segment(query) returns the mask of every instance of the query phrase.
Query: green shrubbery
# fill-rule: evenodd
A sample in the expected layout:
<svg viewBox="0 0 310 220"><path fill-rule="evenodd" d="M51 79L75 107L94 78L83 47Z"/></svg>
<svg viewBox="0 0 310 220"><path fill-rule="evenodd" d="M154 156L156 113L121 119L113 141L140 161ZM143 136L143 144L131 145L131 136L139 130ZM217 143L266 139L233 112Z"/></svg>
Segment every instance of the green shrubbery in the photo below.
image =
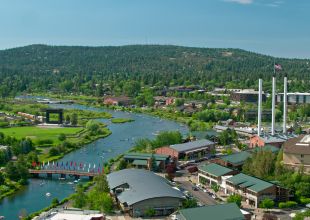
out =
<svg viewBox="0 0 310 220"><path fill-rule="evenodd" d="M285 208L293 208L297 206L297 202L293 201L288 201L286 202L281 202L278 204L279 208L282 208L280 209Z"/></svg>

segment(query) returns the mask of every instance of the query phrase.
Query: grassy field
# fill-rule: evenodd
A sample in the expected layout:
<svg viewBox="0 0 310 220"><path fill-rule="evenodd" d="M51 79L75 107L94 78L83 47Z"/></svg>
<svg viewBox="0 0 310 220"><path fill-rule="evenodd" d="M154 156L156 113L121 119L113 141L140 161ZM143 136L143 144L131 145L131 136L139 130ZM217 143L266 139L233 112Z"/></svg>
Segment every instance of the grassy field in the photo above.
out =
<svg viewBox="0 0 310 220"><path fill-rule="evenodd" d="M5 128L1 128L0 131L6 135L14 137L18 139L27 138L25 137L31 138L34 142L36 144L40 144L40 142L44 142L44 140L52 140L55 145L61 143L58 139L59 134L63 133L67 136L74 135L83 130L84 129L80 127L76 128L44 128L32 126L26 126L24 127L17 127Z"/></svg>

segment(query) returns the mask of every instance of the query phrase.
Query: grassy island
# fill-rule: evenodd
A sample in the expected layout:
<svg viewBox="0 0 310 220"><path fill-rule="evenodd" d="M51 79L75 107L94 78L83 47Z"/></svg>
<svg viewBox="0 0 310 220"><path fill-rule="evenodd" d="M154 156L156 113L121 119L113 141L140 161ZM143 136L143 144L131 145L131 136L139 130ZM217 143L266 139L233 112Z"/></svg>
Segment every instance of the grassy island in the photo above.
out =
<svg viewBox="0 0 310 220"><path fill-rule="evenodd" d="M120 123L133 122L134 120L135 119L127 118L114 118L110 120L112 121L110 122L115 123Z"/></svg>

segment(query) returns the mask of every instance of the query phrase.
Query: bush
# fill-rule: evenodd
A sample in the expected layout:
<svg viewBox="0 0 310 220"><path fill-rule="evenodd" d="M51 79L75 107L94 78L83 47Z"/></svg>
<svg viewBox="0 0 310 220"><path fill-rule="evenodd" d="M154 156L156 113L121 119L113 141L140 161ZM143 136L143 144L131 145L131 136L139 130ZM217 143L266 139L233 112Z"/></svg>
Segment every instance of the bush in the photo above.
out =
<svg viewBox="0 0 310 220"><path fill-rule="evenodd" d="M261 200L260 207L260 208L264 208L269 209L273 207L274 207L274 201L268 198L265 198L262 202Z"/></svg>
<svg viewBox="0 0 310 220"><path fill-rule="evenodd" d="M289 201L285 202L280 202L279 204L279 208L283 209L286 208L292 208L297 206L297 202L293 201Z"/></svg>
<svg viewBox="0 0 310 220"><path fill-rule="evenodd" d="M40 139L39 141L38 139L38 144L41 145L52 145L53 144L53 140L49 139Z"/></svg>
<svg viewBox="0 0 310 220"><path fill-rule="evenodd" d="M310 198L301 198L300 200L301 204L306 204L310 203Z"/></svg>
<svg viewBox="0 0 310 220"><path fill-rule="evenodd" d="M236 203L240 208L241 204L241 201L242 199L240 195L230 195L227 200L228 203Z"/></svg>
<svg viewBox="0 0 310 220"><path fill-rule="evenodd" d="M59 134L58 138L61 142L62 141L66 140L66 135L62 133L60 134Z"/></svg>
<svg viewBox="0 0 310 220"><path fill-rule="evenodd" d="M54 147L49 150L49 155L51 156L55 156L59 155L59 152L57 148Z"/></svg>

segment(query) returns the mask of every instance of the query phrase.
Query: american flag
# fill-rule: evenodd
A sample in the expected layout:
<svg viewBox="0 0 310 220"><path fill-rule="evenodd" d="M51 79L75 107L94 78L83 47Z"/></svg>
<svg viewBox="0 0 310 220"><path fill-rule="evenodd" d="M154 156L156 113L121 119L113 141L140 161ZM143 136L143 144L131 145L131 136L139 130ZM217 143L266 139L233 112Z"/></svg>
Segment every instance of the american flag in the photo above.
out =
<svg viewBox="0 0 310 220"><path fill-rule="evenodd" d="M282 66L279 64L274 64L275 71L276 70L282 70Z"/></svg>

